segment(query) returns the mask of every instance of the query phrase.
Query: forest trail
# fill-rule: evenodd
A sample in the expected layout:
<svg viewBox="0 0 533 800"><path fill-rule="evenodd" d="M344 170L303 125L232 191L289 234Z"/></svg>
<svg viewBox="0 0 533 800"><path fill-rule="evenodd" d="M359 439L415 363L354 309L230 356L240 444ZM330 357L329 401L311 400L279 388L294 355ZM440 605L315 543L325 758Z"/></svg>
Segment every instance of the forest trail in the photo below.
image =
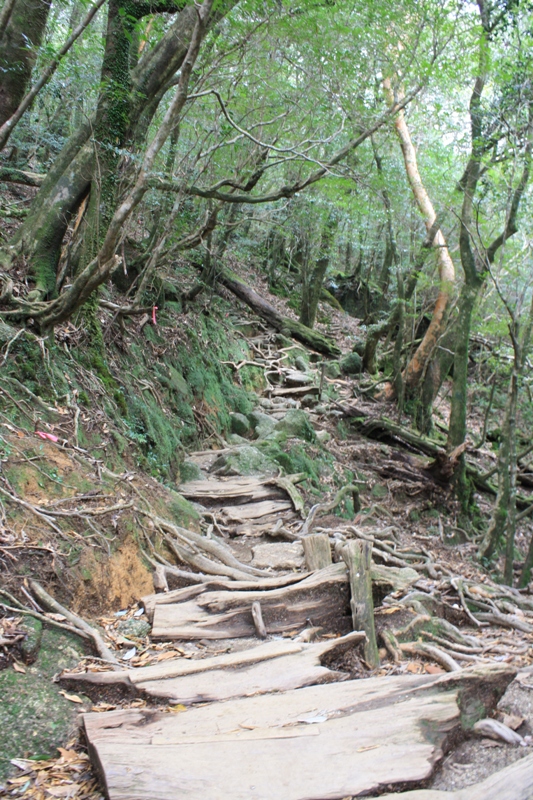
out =
<svg viewBox="0 0 533 800"><path fill-rule="evenodd" d="M307 507L301 489L302 474L282 475L262 458L253 441L234 434L231 444L189 454L190 475L177 489L198 508L207 525L203 537L164 519L164 505L154 513L151 492L145 516L190 567L183 569L155 556L154 593L139 598L139 606L119 613L122 635L116 636L116 622L105 627L116 665L86 661L58 676L69 697L91 696L95 709L82 714L81 721L93 767L108 800L172 799L181 792L189 798L287 800L382 796L387 791L416 800L528 799L533 793L533 756L529 756L531 711L530 643L533 632L533 604L527 595L492 583L471 567L463 569L442 537L412 537L375 491L370 513L355 511L352 520L330 514L349 496L357 508L360 498L357 484L342 488L331 500ZM290 436L329 439L330 419L342 415L337 401L319 407L323 369L310 366L305 371L277 369L280 382L269 384L251 421L266 438L285 428ZM380 648L377 667L369 663L367 645L373 631L359 628L366 616L350 602L354 582L346 548L355 542L371 544L373 559L367 576L372 585L371 611ZM371 469L418 487L438 493L442 488L412 459L401 461L400 441L395 449L383 446ZM66 765L48 788L72 797L85 795ZM135 624L151 626L139 659ZM338 378L337 390L348 399L352 392L350 380ZM28 796L38 796L39 780L28 789ZM375 446L356 437L356 449ZM306 411L294 398L306 396ZM235 428L246 423L236 415Z"/></svg>

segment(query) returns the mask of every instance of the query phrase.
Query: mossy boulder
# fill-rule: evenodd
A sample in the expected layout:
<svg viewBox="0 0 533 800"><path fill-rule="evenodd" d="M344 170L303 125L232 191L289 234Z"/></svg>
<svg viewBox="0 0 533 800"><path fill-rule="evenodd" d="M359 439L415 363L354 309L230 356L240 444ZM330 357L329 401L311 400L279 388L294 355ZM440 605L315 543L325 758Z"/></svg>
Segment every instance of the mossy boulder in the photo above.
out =
<svg viewBox="0 0 533 800"><path fill-rule="evenodd" d="M257 411L255 411L248 415L248 418L253 428L256 438L263 439L273 432L277 421L267 414Z"/></svg>
<svg viewBox="0 0 533 800"><path fill-rule="evenodd" d="M27 616L24 621L23 627L26 632L26 637L21 645L21 651L27 663L28 662L34 661L38 653L42 638L43 624L40 620Z"/></svg>
<svg viewBox="0 0 533 800"><path fill-rule="evenodd" d="M186 459L179 467L179 477L180 483L184 483L197 480L201 480L204 478L204 474L200 468L195 462Z"/></svg>
<svg viewBox="0 0 533 800"><path fill-rule="evenodd" d="M246 445L234 449L232 452L221 455L213 464L210 471L219 475L247 476L257 474L265 475L276 474L279 470L277 465L271 458L256 447L250 445Z"/></svg>
<svg viewBox="0 0 533 800"><path fill-rule="evenodd" d="M343 374L352 375L359 374L362 368L362 360L360 355L356 352L352 352L343 357L340 361L340 367Z"/></svg>
<svg viewBox="0 0 533 800"><path fill-rule="evenodd" d="M357 338L354 342L352 349L352 351L356 353L362 357L364 354L366 346L366 341L361 338Z"/></svg>
<svg viewBox="0 0 533 800"><path fill-rule="evenodd" d="M238 413L231 413L230 416L230 420L231 432L238 435L242 437L246 437L250 432L251 428L250 423L248 419L244 414Z"/></svg>
<svg viewBox="0 0 533 800"><path fill-rule="evenodd" d="M341 375L341 369L340 365L338 361L330 361L325 363L324 369L324 373L328 378L333 379L339 378Z"/></svg>
<svg viewBox="0 0 533 800"><path fill-rule="evenodd" d="M186 528L196 529L200 520L200 515L193 505L181 495L171 490L170 495L170 501L168 505L168 509L174 521L179 525Z"/></svg>
<svg viewBox="0 0 533 800"><path fill-rule="evenodd" d="M288 411L284 418L277 423L275 427L276 432L282 432L289 438L298 438L312 443L316 440L316 435L307 415L302 409L293 409Z"/></svg>
<svg viewBox="0 0 533 800"><path fill-rule="evenodd" d="M299 370L303 372L306 372L308 368L308 365L306 360L302 355L298 355L294 360L295 367Z"/></svg>

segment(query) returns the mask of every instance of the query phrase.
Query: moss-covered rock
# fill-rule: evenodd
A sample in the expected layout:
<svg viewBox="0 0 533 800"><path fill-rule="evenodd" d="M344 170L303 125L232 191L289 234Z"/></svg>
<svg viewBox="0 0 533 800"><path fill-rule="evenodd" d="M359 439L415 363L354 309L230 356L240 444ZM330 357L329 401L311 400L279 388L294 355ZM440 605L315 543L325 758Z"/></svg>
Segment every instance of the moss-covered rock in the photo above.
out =
<svg viewBox="0 0 533 800"><path fill-rule="evenodd" d="M302 355L298 355L294 360L294 364L297 369L303 372L306 372L308 368L308 364L306 360Z"/></svg>
<svg viewBox="0 0 533 800"><path fill-rule="evenodd" d="M198 465L194 462L190 460L186 460L179 466L179 479L181 483L184 483L197 480L201 480L204 478L204 474Z"/></svg>
<svg viewBox="0 0 533 800"><path fill-rule="evenodd" d="M327 361L324 367L324 373L328 378L333 379L339 378L341 375L341 369L340 365L338 361Z"/></svg>
<svg viewBox="0 0 533 800"><path fill-rule="evenodd" d="M168 509L174 521L179 525L183 527L191 527L194 529L198 524L200 520L200 515L193 505L181 495L174 491L170 491L170 501L168 505Z"/></svg>
<svg viewBox="0 0 533 800"><path fill-rule="evenodd" d="M360 355L356 352L352 352L343 357L340 361L340 366L342 373L350 375L359 374L362 368L362 360Z"/></svg>
<svg viewBox="0 0 533 800"><path fill-rule="evenodd" d="M231 453L225 453L215 460L210 471L220 475L240 475L245 476L257 474L274 474L278 472L278 468L275 462L267 455L257 448L250 445L246 445L234 449Z"/></svg>
<svg viewBox="0 0 533 800"><path fill-rule="evenodd" d="M298 438L313 443L316 439L316 435L307 415L302 409L293 409L288 411L284 418L275 425L275 430L283 433L289 438Z"/></svg>
<svg viewBox="0 0 533 800"><path fill-rule="evenodd" d="M52 629L45 628L42 632L42 637L36 660L31 666L26 666L24 674L8 668L0 672L0 781L9 775L11 758L51 757L55 755L57 747L65 744L75 729L77 716L81 708L79 704L70 701L60 694L61 687L53 681L54 675L77 664L84 653L80 638ZM87 700L86 709L91 703Z"/></svg>
<svg viewBox="0 0 533 800"><path fill-rule="evenodd" d="M247 417L243 414L237 412L230 414L230 424L232 433L236 434L242 437L246 437L250 432L251 428L250 423Z"/></svg>
<svg viewBox="0 0 533 800"><path fill-rule="evenodd" d="M253 428L255 436L260 439L263 439L270 435L275 428L276 424L276 420L266 414L259 411L255 411L248 415L248 417Z"/></svg>
<svg viewBox="0 0 533 800"><path fill-rule="evenodd" d="M37 656L42 639L43 625L41 621L32 617L27 616L24 621L23 628L26 632L26 637L21 645L21 651L27 663L33 661Z"/></svg>

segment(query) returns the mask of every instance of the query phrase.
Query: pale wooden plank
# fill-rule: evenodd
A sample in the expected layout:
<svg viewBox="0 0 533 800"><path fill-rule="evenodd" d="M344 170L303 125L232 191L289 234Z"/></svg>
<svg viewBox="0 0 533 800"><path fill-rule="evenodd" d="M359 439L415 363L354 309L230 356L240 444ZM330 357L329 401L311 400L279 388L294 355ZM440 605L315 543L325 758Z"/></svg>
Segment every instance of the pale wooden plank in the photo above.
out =
<svg viewBox="0 0 533 800"><path fill-rule="evenodd" d="M329 716L372 710L376 717L389 713L380 711L388 706L395 708L404 700L435 689L443 690L459 688L473 698L481 686L483 691L476 700L480 716L487 716L516 674L515 668L500 663L473 667L444 675L403 675L370 678L323 685L316 685L283 693L244 698L192 708L180 714L169 714L146 710L130 709L101 713L88 713L83 715L85 729L92 740L119 738L124 732L124 737L147 742L154 735L178 737L182 735L207 736L216 731L221 734L243 729L272 728L295 724L297 720L321 713Z"/></svg>
<svg viewBox="0 0 533 800"><path fill-rule="evenodd" d="M250 591L235 592L227 591L204 592L195 598L181 603L166 605L156 605L154 611L152 637L158 639L180 639L254 637L255 631L251 610L253 602L260 601L264 621L269 634L277 634L297 630L307 626L309 619L315 625L324 626L333 633L346 633L349 629L349 587L344 566L334 565L325 569L318 571L296 584L264 592Z"/></svg>
<svg viewBox="0 0 533 800"><path fill-rule="evenodd" d="M229 480L212 480L192 481L178 486L178 491L188 499L202 499L223 500L231 498L245 498L249 500L260 500L283 497L285 493L273 484L267 484L268 478L248 477L244 478L233 478Z"/></svg>
<svg viewBox="0 0 533 800"><path fill-rule="evenodd" d="M121 732L123 737L90 738L92 756L104 777L108 797L112 800L143 800L147 797L169 800L185 795L190 800L317 800L346 797L376 790L383 785L425 780L431 773L433 764L448 733L459 725L459 711L454 690L421 697L410 697L391 712L376 717L374 709L332 718L317 724L318 734L309 735L309 725L296 719L288 722L287 737L272 736L272 730L246 729L247 719L243 719L241 728L223 735L208 731L203 739L197 732L183 735L155 732L159 722L144 727L142 742L133 737L131 730ZM323 718L313 709L318 719Z"/></svg>
<svg viewBox="0 0 533 800"><path fill-rule="evenodd" d="M234 506L225 506L219 509L219 513L228 521L241 523L245 521L259 518L292 510L293 506L290 500L265 500L263 501Z"/></svg>
<svg viewBox="0 0 533 800"><path fill-rule="evenodd" d="M299 582L307 577L307 573L292 574L262 578L257 581L236 581L212 578L210 581L200 584L184 587L167 592L157 593L142 597L141 602L150 621L153 617L153 613L156 605L180 602L207 591L226 589L233 591L254 590L260 591L277 588Z"/></svg>
<svg viewBox="0 0 533 800"><path fill-rule="evenodd" d="M199 702L218 701L273 692L284 692L311 685L344 680L348 678L347 674L322 666L321 657L327 652L336 648L341 643L344 647L348 638L351 644L355 644L365 639L364 633L356 633L353 639L350 635L334 642L316 644L302 647L299 651L263 660L247 665L243 659L240 664L236 659L231 668L227 667L221 668L218 663L213 669L159 680L141 681L137 675L134 681L138 689L153 697L158 697L188 705Z"/></svg>

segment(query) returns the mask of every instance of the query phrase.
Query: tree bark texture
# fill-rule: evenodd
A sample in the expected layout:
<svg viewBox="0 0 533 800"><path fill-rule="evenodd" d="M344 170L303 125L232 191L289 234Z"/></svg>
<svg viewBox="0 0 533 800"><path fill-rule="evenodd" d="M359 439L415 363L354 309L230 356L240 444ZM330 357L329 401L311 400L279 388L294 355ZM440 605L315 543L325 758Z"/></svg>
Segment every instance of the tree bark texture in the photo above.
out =
<svg viewBox="0 0 533 800"><path fill-rule="evenodd" d="M15 0L4 31L0 39L0 70L1 74L0 89L0 127L14 114L25 94L30 82L31 74L46 25L51 4L49 0Z"/></svg>

